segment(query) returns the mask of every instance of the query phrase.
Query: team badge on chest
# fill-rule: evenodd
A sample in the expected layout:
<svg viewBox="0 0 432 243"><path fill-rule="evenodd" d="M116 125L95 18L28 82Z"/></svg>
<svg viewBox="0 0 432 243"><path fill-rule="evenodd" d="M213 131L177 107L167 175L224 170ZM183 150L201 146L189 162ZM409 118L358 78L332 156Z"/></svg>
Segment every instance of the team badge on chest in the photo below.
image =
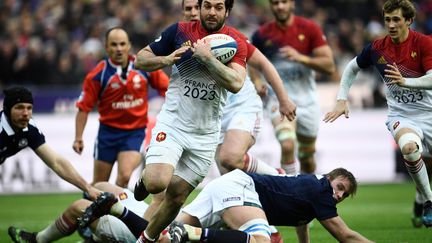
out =
<svg viewBox="0 0 432 243"><path fill-rule="evenodd" d="M20 149L26 147L28 144L28 140L26 138L22 138L22 140L21 138L18 144L18 146Z"/></svg>

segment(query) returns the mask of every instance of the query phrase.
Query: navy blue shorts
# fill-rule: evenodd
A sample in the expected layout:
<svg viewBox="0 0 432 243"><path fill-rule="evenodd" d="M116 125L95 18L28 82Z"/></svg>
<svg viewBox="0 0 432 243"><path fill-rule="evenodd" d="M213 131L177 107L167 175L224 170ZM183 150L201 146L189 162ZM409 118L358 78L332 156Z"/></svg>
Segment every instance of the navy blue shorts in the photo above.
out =
<svg viewBox="0 0 432 243"><path fill-rule="evenodd" d="M112 127L106 125L100 124L97 138L95 143L94 150L94 159L104 161L109 163L113 163L117 160L117 156L119 152L126 151L135 151L140 152L141 147L143 143L145 136L145 128L136 129L132 130L125 130Z"/></svg>

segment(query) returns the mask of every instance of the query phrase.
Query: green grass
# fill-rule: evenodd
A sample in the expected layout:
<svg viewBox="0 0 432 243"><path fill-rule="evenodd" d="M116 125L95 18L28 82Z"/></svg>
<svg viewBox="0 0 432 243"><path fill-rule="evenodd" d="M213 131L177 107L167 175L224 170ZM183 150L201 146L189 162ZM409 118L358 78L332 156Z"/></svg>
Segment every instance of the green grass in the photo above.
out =
<svg viewBox="0 0 432 243"><path fill-rule="evenodd" d="M432 242L432 229L421 228L419 229L413 228L410 221L414 192L414 185L409 183L399 184L360 185L356 197L353 199L348 198L339 205L339 214L345 221L349 227L359 232L365 236L377 242L387 242L391 243L402 242L410 242L415 243L428 242ZM10 242L7 232L8 225L13 225L24 228L31 231L37 231L42 229L59 216L70 203L81 196L81 194L50 194L46 195L14 195L0 196L0 242ZM310 231L311 235L311 242L325 243L326 242L336 242L328 232L316 221ZM285 227L280 228L286 242L296 242L296 237L293 228ZM81 238L76 234L73 235L60 241L61 242L78 242ZM193 198L196 194L195 192L189 199Z"/></svg>

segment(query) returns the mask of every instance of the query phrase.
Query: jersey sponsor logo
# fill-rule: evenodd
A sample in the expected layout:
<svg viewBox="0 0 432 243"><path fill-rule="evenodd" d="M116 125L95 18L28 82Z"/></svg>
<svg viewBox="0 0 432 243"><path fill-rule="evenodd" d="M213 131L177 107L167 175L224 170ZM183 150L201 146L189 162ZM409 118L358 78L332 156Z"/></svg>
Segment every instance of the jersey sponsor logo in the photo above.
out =
<svg viewBox="0 0 432 243"><path fill-rule="evenodd" d="M400 124L399 120L398 122L397 120L393 125L393 130L397 130L396 129Z"/></svg>
<svg viewBox="0 0 432 243"><path fill-rule="evenodd" d="M162 132L159 132L156 137L156 141L159 142L161 142L165 140L166 138L166 133Z"/></svg>
<svg viewBox="0 0 432 243"><path fill-rule="evenodd" d="M145 103L144 102L143 98L138 98L140 99L130 100L132 101L127 101L113 102L112 104L112 108L115 109L127 109L136 107L141 105Z"/></svg>
<svg viewBox="0 0 432 243"><path fill-rule="evenodd" d="M385 56L381 56L377 61L377 64L387 64L387 62L384 57Z"/></svg>
<svg viewBox="0 0 432 243"><path fill-rule="evenodd" d="M159 42L162 38L162 36L159 36L156 40L155 38L155 42Z"/></svg>
<svg viewBox="0 0 432 243"><path fill-rule="evenodd" d="M28 140L25 138L23 138L19 141L18 146L20 149L27 147L28 143Z"/></svg>
<svg viewBox="0 0 432 243"><path fill-rule="evenodd" d="M224 198L223 201L224 202L236 201L240 201L242 199L239 197L227 197L229 198Z"/></svg>

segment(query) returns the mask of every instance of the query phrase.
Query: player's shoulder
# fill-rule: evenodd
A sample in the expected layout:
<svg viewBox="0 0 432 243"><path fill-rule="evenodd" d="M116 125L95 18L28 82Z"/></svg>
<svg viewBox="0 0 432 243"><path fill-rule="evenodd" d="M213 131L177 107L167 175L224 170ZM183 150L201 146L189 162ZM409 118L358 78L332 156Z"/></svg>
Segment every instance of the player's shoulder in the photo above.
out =
<svg viewBox="0 0 432 243"><path fill-rule="evenodd" d="M277 26L275 21L269 21L259 26L257 30L254 33L254 35L264 35L266 33L271 33Z"/></svg>
<svg viewBox="0 0 432 243"><path fill-rule="evenodd" d="M106 69L109 64L108 65L108 60L109 59L105 58L101 60L100 60L94 68L87 74L87 78L93 79L96 76L101 73Z"/></svg>
<svg viewBox="0 0 432 243"><path fill-rule="evenodd" d="M42 132L38 127L35 121L33 120L35 119L30 119L28 126L29 133L36 135L42 135Z"/></svg>
<svg viewBox="0 0 432 243"><path fill-rule="evenodd" d="M319 25L314 20L301 16L295 15L294 18L294 23L299 26L304 27L311 26L318 27Z"/></svg>
<svg viewBox="0 0 432 243"><path fill-rule="evenodd" d="M371 45L372 49L375 50L380 50L385 49L388 44L387 43L391 42L391 37L389 35L385 35L385 36L377 38L378 39L372 40Z"/></svg>
<svg viewBox="0 0 432 243"><path fill-rule="evenodd" d="M410 29L410 30L409 34L412 35L412 40L414 45L430 45L432 44L432 36L429 36L425 34L415 31ZM422 47L424 46L420 46Z"/></svg>
<svg viewBox="0 0 432 243"><path fill-rule="evenodd" d="M168 29L169 30L177 32L191 33L195 31L199 26L199 21L181 21L171 25Z"/></svg>
<svg viewBox="0 0 432 243"><path fill-rule="evenodd" d="M231 26L225 26L225 27L222 31L223 34L225 34L229 35L235 39L237 40L237 39L245 41L247 40L247 38L242 32L235 28Z"/></svg>

